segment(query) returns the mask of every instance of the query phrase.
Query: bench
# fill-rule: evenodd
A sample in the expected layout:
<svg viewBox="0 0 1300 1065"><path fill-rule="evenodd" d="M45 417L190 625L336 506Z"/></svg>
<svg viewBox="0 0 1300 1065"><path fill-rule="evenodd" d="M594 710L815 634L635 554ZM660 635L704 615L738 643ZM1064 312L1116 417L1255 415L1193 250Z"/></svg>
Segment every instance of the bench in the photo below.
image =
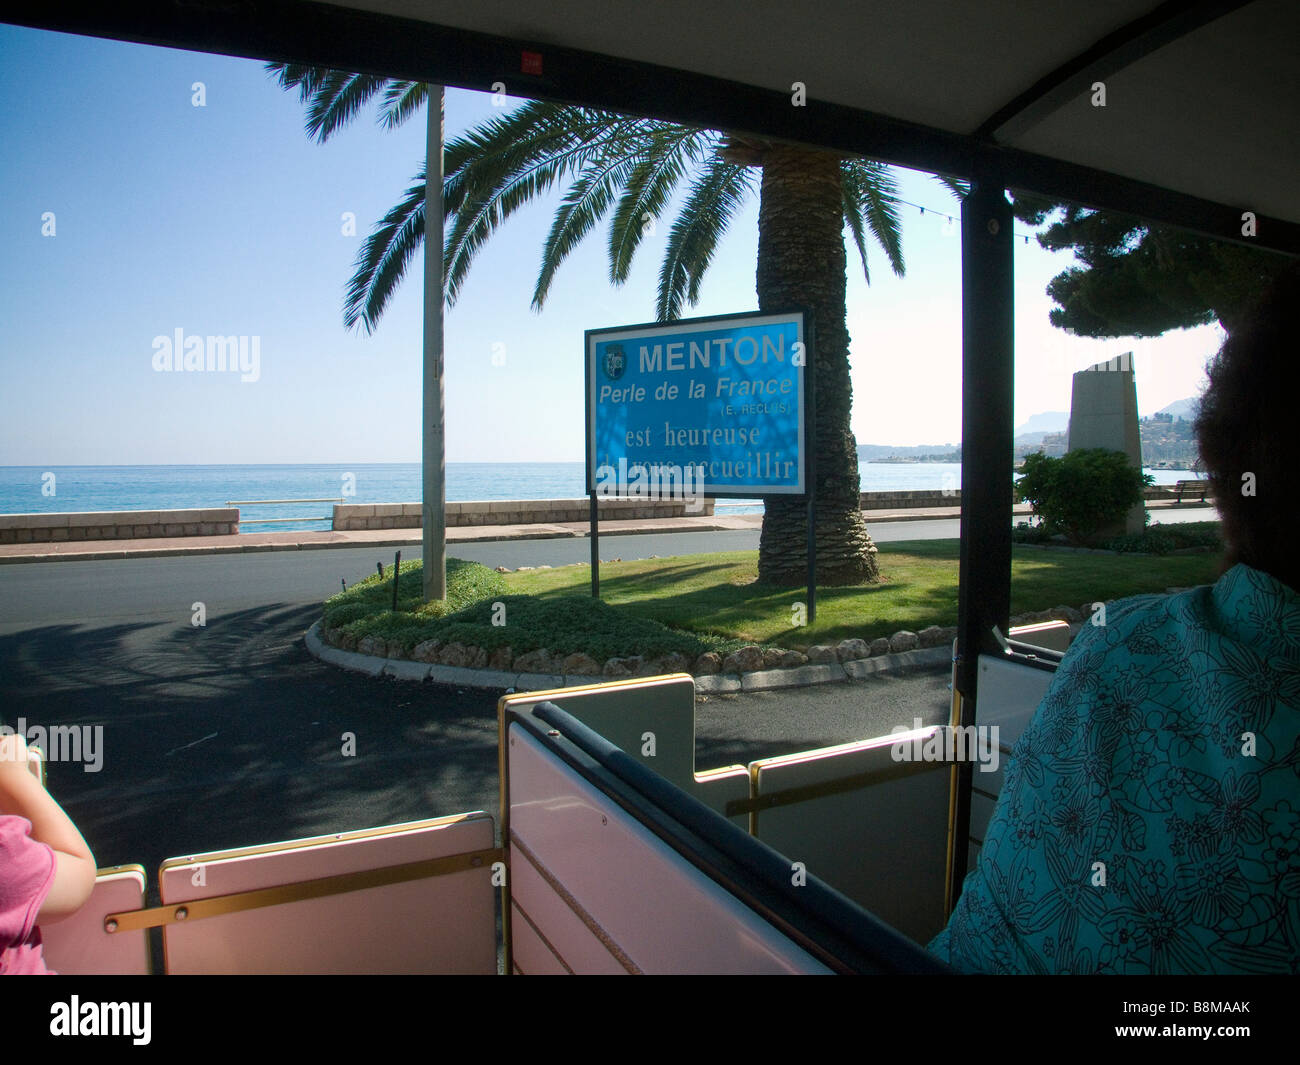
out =
<svg viewBox="0 0 1300 1065"><path fill-rule="evenodd" d="M1194 495L1198 497L1198 502L1205 503L1209 488L1209 482L1205 479L1178 480L1173 487L1176 496L1175 503L1183 503L1185 496Z"/></svg>

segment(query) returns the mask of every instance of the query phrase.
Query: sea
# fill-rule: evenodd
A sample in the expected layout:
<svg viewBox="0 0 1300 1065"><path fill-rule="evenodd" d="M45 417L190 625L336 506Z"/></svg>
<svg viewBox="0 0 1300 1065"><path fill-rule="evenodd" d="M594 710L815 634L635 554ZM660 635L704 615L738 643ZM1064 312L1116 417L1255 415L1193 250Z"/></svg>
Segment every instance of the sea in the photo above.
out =
<svg viewBox="0 0 1300 1065"><path fill-rule="evenodd" d="M210 508L238 505L241 513L240 533L331 528L332 503L389 503L418 501L421 497L421 466L417 463L348 465L192 465L0 467L0 514ZM585 495L584 463L447 463L446 496L448 501L581 498ZM960 463L859 463L862 491L924 490L960 486ZM718 513L762 513L760 500L719 499ZM1199 476L1187 470L1148 469L1158 485Z"/></svg>

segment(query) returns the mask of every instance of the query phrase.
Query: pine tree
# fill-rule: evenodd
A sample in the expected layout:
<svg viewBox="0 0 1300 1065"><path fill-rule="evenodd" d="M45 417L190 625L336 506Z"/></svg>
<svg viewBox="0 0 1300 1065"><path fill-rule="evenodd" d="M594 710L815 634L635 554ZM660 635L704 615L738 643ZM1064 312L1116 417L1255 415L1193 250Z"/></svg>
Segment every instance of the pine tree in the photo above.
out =
<svg viewBox="0 0 1300 1065"><path fill-rule="evenodd" d="M1207 324L1217 319L1229 333L1248 311L1274 275L1290 261L1288 257L1241 245L1215 241L1170 227L1150 224L1140 218L1017 194L1013 210L1018 219L1037 226L1057 217L1038 238L1040 245L1053 251L1071 250L1084 265L1067 268L1050 282L1046 290L1058 305L1050 313L1051 324L1074 334L1091 337L1157 336L1169 330Z"/></svg>

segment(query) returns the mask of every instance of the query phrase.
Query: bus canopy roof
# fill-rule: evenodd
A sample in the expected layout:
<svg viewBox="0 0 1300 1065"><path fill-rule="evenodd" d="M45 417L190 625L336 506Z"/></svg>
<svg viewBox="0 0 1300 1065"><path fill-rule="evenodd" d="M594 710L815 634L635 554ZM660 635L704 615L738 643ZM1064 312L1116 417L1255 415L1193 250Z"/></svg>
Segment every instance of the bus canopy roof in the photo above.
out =
<svg viewBox="0 0 1300 1065"><path fill-rule="evenodd" d="M331 4L275 0L135 0L130 4L88 4L74 0L8 0L0 19L30 26L280 61L302 62L489 91L502 82L511 95L555 99L759 136L821 145L918 169L991 180L996 184L1129 213L1221 237L1300 254L1300 198L1296 194L1300 116L1300 5L1293 0L1088 0L817 0L808 6L784 0L659 0L634 6L603 0L354 0ZM796 82L803 84L807 106L793 106ZM1255 215L1255 234L1242 233L1245 211Z"/></svg>

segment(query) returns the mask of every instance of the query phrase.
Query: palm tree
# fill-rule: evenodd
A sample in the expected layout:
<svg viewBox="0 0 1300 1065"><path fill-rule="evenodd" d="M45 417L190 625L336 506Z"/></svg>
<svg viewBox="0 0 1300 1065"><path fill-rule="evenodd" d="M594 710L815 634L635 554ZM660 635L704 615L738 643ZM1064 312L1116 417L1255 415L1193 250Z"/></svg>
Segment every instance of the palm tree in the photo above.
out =
<svg viewBox="0 0 1300 1065"><path fill-rule="evenodd" d="M531 305L540 311L560 263L612 209L608 247L611 283L625 282L641 238L685 179L689 184L669 234L659 278L656 313L660 322L679 318L684 304L695 304L714 252L739 206L758 188L760 195L757 293L760 311L800 305L812 312L815 329L817 582L854 583L877 579L875 549L860 512L858 462L850 421L851 395L846 318L846 225L856 245L869 282L867 234L880 245L897 276L904 271L893 177L884 164L821 150L544 101L531 101L486 122L446 146L444 156L444 285L448 306L454 303L478 250L510 215L562 180L569 183L546 242ZM390 128L405 120L425 102L424 84L289 64L268 64L284 89L297 88L307 109L307 133L322 142L352 119L368 101L381 93L380 121ZM378 224L361 249L345 302L344 323L373 331L424 236L424 168L409 190ZM766 499L759 558L759 580L792 586L806 576L805 503L780 495Z"/></svg>

